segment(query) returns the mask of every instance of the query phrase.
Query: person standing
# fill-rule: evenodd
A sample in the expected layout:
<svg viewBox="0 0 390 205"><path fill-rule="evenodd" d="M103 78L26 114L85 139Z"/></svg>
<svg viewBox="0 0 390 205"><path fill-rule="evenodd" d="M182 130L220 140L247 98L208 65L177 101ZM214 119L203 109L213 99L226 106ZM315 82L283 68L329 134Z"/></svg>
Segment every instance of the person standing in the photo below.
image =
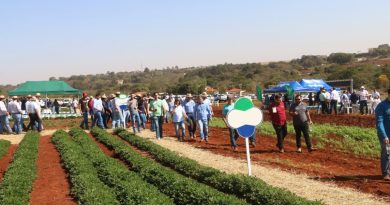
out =
<svg viewBox="0 0 390 205"><path fill-rule="evenodd" d="M319 96L319 98L321 106L321 113L323 114L328 113L328 106L327 101L326 92L324 88L321 88L321 89L320 93L321 92Z"/></svg>
<svg viewBox="0 0 390 205"><path fill-rule="evenodd" d="M22 125L22 113L21 106L17 100L18 100L18 97L13 95L12 100L8 105L8 111L11 115L13 119L14 123L14 127L13 125L16 134L20 134L21 133L23 128Z"/></svg>
<svg viewBox="0 0 390 205"><path fill-rule="evenodd" d="M346 111L348 114L349 110L348 112L350 102L347 92L348 91L344 91L340 98L341 102L341 105L339 109L339 112L345 113Z"/></svg>
<svg viewBox="0 0 390 205"><path fill-rule="evenodd" d="M138 102L135 94L131 94L131 100L129 102L129 106L131 117L132 124L133 130L134 133L138 132L139 134L140 130L140 118L138 110Z"/></svg>
<svg viewBox="0 0 390 205"><path fill-rule="evenodd" d="M340 97L339 92L335 89L337 88L333 87L331 92L330 95L330 105L329 114L332 114L333 109L335 114L336 115L338 114L337 105L340 99Z"/></svg>
<svg viewBox="0 0 390 205"><path fill-rule="evenodd" d="M103 109L104 107L102 115L103 120L103 124L105 128L108 128L108 121L110 117L111 113L111 110L108 102L107 97L104 93L101 98L102 99Z"/></svg>
<svg viewBox="0 0 390 205"><path fill-rule="evenodd" d="M102 114L104 111L104 109L100 94L99 93L95 95L95 99L93 101L93 105L92 107L93 111L94 119L92 123L92 128L97 124L99 128L105 129L103 122L103 119Z"/></svg>
<svg viewBox="0 0 390 205"><path fill-rule="evenodd" d="M228 128L229 132L231 146L233 150L234 151L238 151L238 147L236 142L239 137L239 135L236 129L229 127L228 125L226 115L227 117L228 112L234 109L234 102L233 96L228 96L227 99L227 103L223 108L222 110L223 120Z"/></svg>
<svg viewBox="0 0 390 205"><path fill-rule="evenodd" d="M368 106L367 102L369 95L368 91L366 90L364 86L361 86L361 88L359 94L360 113L361 115L366 114L368 114Z"/></svg>
<svg viewBox="0 0 390 205"><path fill-rule="evenodd" d="M295 99L295 103L291 105L289 112L290 114L293 118L293 124L296 135L296 140L297 152L300 153L302 152L301 145L301 137L302 133L303 133L307 148L309 152L311 152L315 150L312 145L311 142L309 134L309 127L312 123L312 121L307 106L303 101L302 103L302 98L300 95L296 95Z"/></svg>
<svg viewBox="0 0 390 205"><path fill-rule="evenodd" d="M137 105L140 118L141 122L140 121L140 126L144 129L146 129L147 117L147 101L145 96L141 97L140 95L137 95Z"/></svg>
<svg viewBox="0 0 390 205"><path fill-rule="evenodd" d="M201 142L204 141L208 142L208 121L211 120L211 114L210 105L203 102L204 98L201 96L200 95L197 99L198 101L196 105L194 110L195 114L195 119L196 119L198 123L201 140Z"/></svg>
<svg viewBox="0 0 390 205"><path fill-rule="evenodd" d="M272 124L276 133L277 137L277 147L279 148L279 152L283 153L284 151L284 139L287 135L287 127L286 116L286 112L284 104L281 100L281 96L279 95L275 95L274 102L271 103L269 108L269 112L271 116Z"/></svg>
<svg viewBox="0 0 390 205"><path fill-rule="evenodd" d="M376 118L376 126L379 140L381 147L381 170L383 178L388 181L390 180L390 145L389 141L390 131L390 87L387 92L388 94L387 98L383 101L379 103L375 110Z"/></svg>
<svg viewBox="0 0 390 205"><path fill-rule="evenodd" d="M187 120L188 126L189 135L191 139L193 139L195 138L196 126L197 125L194 113L194 109L196 104L192 98L192 94L190 93L188 93L183 103L183 106L185 110L187 116L188 116Z"/></svg>
<svg viewBox="0 0 390 205"><path fill-rule="evenodd" d="M175 99L173 108L172 109L172 121L174 124L175 131L176 133L176 137L177 137L179 141L183 141L185 137L185 129L184 118L187 118L187 116L184 109L181 105L181 103L179 99ZM180 134L180 128L181 130L181 137Z"/></svg>
<svg viewBox="0 0 390 205"><path fill-rule="evenodd" d="M30 120L29 124L26 129L32 128L34 130L38 129L38 132L41 132L42 130L41 110L41 108L38 102L37 103L37 99L34 95L31 99L30 103L28 103L27 110L29 114Z"/></svg>
<svg viewBox="0 0 390 205"><path fill-rule="evenodd" d="M79 108L83 116L83 119L80 125L81 128L84 129L89 129L88 117L89 109L87 96L89 95L85 92L82 93L82 97L79 101L79 104L80 108Z"/></svg>
<svg viewBox="0 0 390 205"><path fill-rule="evenodd" d="M59 107L60 107L59 103L57 99L55 99L53 103L54 109L56 114L58 115L59 113Z"/></svg>
<svg viewBox="0 0 390 205"><path fill-rule="evenodd" d="M119 100L120 92L116 92L115 95L112 96L111 104L112 106L111 108L113 112L112 121L112 129L117 128L121 126L123 119L122 113L121 111L120 104Z"/></svg>
<svg viewBox="0 0 390 205"><path fill-rule="evenodd" d="M154 100L150 103L150 107L149 109L152 114L152 118L154 125L154 126L156 133L156 137L159 141L160 140L163 138L163 129L162 125L163 125L165 109L164 108L163 101L159 99L159 97L158 93L154 93Z"/></svg>
<svg viewBox="0 0 390 205"><path fill-rule="evenodd" d="M5 97L4 95L0 95L0 134L2 134L4 132L4 128L7 133L12 133L12 130L9 124L9 118L8 120L9 113L5 104L4 99L5 101Z"/></svg>

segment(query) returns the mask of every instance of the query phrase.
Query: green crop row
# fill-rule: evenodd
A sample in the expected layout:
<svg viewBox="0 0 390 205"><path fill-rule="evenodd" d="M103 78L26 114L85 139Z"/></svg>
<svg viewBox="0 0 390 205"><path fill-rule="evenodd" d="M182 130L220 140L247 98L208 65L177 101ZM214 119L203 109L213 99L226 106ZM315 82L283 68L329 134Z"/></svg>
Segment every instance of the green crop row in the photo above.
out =
<svg viewBox="0 0 390 205"><path fill-rule="evenodd" d="M119 132L120 137L138 148L148 152L158 161L162 164L171 168L183 174L215 188L225 193L234 194L239 197L245 199L248 203L255 204L321 204L318 202L314 202L301 198L290 192L283 189L272 187L260 179L243 175L238 175L226 174L226 173L213 168L204 166L193 160L185 157L179 156L175 153L154 143L126 131Z"/></svg>
<svg viewBox="0 0 390 205"><path fill-rule="evenodd" d="M96 138L118 154L122 159L131 165L133 170L137 172L148 182L156 186L160 191L173 198L176 204L194 204L198 205L213 204L217 204L221 205L226 204L246 204L245 201L239 199L234 196L220 192L206 185L184 176L172 170L157 163L151 159L142 156L124 143L122 140L117 139L109 134L105 131L95 127L91 132Z"/></svg>
<svg viewBox="0 0 390 205"><path fill-rule="evenodd" d="M4 140L0 140L0 158L1 158L8 153L8 149L9 149L11 143L9 142L11 141Z"/></svg>
<svg viewBox="0 0 390 205"><path fill-rule="evenodd" d="M84 156L82 151L80 147L73 141L65 131L60 130L55 132L52 138L52 141L61 155L61 158L64 165L70 176L70 180L72 185L71 190L72 195L77 199L79 204L90 205L105 205L109 204L115 205L120 204L116 199L114 192L107 186L99 180L96 169L93 166L92 162L88 158Z"/></svg>
<svg viewBox="0 0 390 205"><path fill-rule="evenodd" d="M167 196L163 194L155 187L145 182L137 173L129 171L127 167L116 160L105 155L94 141L92 141L84 131L79 128L73 128L70 132L75 142L79 144L87 158L92 162L98 173L99 179L115 190L118 200L123 204L151 204L149 205L158 204L174 204L172 200Z"/></svg>
<svg viewBox="0 0 390 205"><path fill-rule="evenodd" d="M0 204L13 205L21 204L22 205L28 204L30 196L29 195L32 189L32 184L36 177L36 161L38 153L39 135L37 132L28 132L20 143L18 148L14 154L12 163L7 170L5 174L2 182L0 188Z"/></svg>

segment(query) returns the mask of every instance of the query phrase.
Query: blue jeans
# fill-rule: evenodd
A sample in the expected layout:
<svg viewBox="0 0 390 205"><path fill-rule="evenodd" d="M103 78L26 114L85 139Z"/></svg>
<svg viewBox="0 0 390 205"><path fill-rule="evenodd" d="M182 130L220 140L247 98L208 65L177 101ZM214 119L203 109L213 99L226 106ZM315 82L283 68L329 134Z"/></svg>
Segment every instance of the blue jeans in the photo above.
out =
<svg viewBox="0 0 390 205"><path fill-rule="evenodd" d="M188 130L191 138L192 137L193 137L196 131L196 121L194 116L193 113L187 113L188 119L187 117L188 126Z"/></svg>
<svg viewBox="0 0 390 205"><path fill-rule="evenodd" d="M236 129L232 128L227 128L229 129L230 141L232 147L237 147L237 143L236 142L239 137L239 136Z"/></svg>
<svg viewBox="0 0 390 205"><path fill-rule="evenodd" d="M146 118L146 114L142 112L140 112L139 115L141 120L141 124L140 124L143 129L147 128L146 127L147 119Z"/></svg>
<svg viewBox="0 0 390 205"><path fill-rule="evenodd" d="M117 128L121 126L122 116L121 112L119 111L114 111L112 114L112 126L113 130L115 128Z"/></svg>
<svg viewBox="0 0 390 205"><path fill-rule="evenodd" d="M387 174L389 174L390 176L390 161L389 157L390 157L386 150L386 144L382 141L384 140L380 140L381 150L381 171L383 176Z"/></svg>
<svg viewBox="0 0 390 205"><path fill-rule="evenodd" d="M12 117L14 121L14 125L15 133L19 134L21 133L23 128L22 127L22 118L21 114L12 114Z"/></svg>
<svg viewBox="0 0 390 205"><path fill-rule="evenodd" d="M201 139L203 139L203 140L208 138L208 119L200 119L202 120L198 120L198 122L200 134Z"/></svg>
<svg viewBox="0 0 390 205"><path fill-rule="evenodd" d="M136 128L139 133L140 131L140 117L138 112L132 112L131 115L132 122L133 132L136 133Z"/></svg>
<svg viewBox="0 0 390 205"><path fill-rule="evenodd" d="M89 129L88 118L88 113L89 112L85 111L83 113L83 120L80 125L81 128L85 129Z"/></svg>
<svg viewBox="0 0 390 205"><path fill-rule="evenodd" d="M124 122L125 128L129 122L131 118L131 114L129 110L124 110L123 112Z"/></svg>
<svg viewBox="0 0 390 205"><path fill-rule="evenodd" d="M184 121L180 121L182 122L174 122L175 132L176 132L176 136L178 139L179 141L180 139L180 129L182 130L181 137L183 140L185 136L185 126Z"/></svg>
<svg viewBox="0 0 390 205"><path fill-rule="evenodd" d="M6 133L7 132L12 133L12 130L9 124L9 121L8 116L4 115L1 115L0 118L0 133L3 133L5 128Z"/></svg>
<svg viewBox="0 0 390 205"><path fill-rule="evenodd" d="M152 121L153 119L156 133L156 138L159 139L163 138L162 129L163 120L163 116L153 116Z"/></svg>
<svg viewBox="0 0 390 205"><path fill-rule="evenodd" d="M94 115L94 121L92 123L92 129L95 125L95 124L99 125L97 126L104 129L105 128L103 123L102 112L98 111L99 112L95 112Z"/></svg>

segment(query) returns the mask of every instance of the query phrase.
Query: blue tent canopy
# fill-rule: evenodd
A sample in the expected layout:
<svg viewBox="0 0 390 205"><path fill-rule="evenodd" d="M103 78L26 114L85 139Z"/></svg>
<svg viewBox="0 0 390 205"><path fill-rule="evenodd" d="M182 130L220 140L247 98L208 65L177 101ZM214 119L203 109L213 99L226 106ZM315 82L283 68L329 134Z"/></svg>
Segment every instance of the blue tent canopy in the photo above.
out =
<svg viewBox="0 0 390 205"><path fill-rule="evenodd" d="M300 83L304 89L305 88L308 92L316 92L320 90L320 88L324 87L326 90L330 90L332 87L321 79L302 79L300 82Z"/></svg>
<svg viewBox="0 0 390 205"><path fill-rule="evenodd" d="M286 85L290 85L290 86L294 91L295 92L308 92L308 89L305 88L298 83L299 82L293 81L290 81L286 82L281 82L277 85L274 87L265 90L265 93L283 93L287 92L286 87Z"/></svg>

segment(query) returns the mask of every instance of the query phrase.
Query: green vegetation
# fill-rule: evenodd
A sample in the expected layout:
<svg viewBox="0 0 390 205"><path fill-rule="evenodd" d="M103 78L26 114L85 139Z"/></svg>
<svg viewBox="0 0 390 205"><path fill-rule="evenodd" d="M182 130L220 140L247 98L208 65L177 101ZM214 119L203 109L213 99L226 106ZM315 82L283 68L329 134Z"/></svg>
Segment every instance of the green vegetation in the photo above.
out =
<svg viewBox="0 0 390 205"><path fill-rule="evenodd" d="M9 142L11 141L4 140L0 140L0 158L1 158L5 155L7 154L9 148L11 143Z"/></svg>
<svg viewBox="0 0 390 205"><path fill-rule="evenodd" d="M130 205L133 204L167 204L165 205L173 204L173 202L170 198L158 191L158 189L142 180L137 173L129 171L127 167L116 160L105 155L101 150L96 143L92 141L84 131L79 128L73 128L70 132L75 142L79 144L84 154L93 164L97 171L100 180L114 189L118 199L121 203Z"/></svg>
<svg viewBox="0 0 390 205"><path fill-rule="evenodd" d="M14 154L12 163L7 170L5 174L2 182L0 186L0 204L9 205L22 205L29 204L29 194L32 188L32 184L36 177L36 166L35 162L37 158L38 152L39 134L36 132L28 132L24 138L20 143L18 148Z"/></svg>
<svg viewBox="0 0 390 205"><path fill-rule="evenodd" d="M128 146L122 141L113 137L105 131L95 127L91 132L97 139L112 149L125 161L131 165L133 170L140 174L144 180L156 186L162 192L174 199L175 204L195 204L199 205L204 204L215 204L224 205L233 204L246 204L245 201L239 199L234 196L222 193L210 187L195 181L159 164L148 158L143 157L138 153Z"/></svg>
<svg viewBox="0 0 390 205"><path fill-rule="evenodd" d="M116 199L114 192L107 186L100 181L97 175L98 174L96 170L93 166L91 161L83 155L83 153L81 149L76 143L72 141L67 133L61 130L54 132L52 140L60 154L65 167L68 172L70 176L70 180L72 185L71 194L77 199L79 204L92 205L102 205L111 204L113 205L120 204Z"/></svg>
<svg viewBox="0 0 390 205"><path fill-rule="evenodd" d="M319 148L322 148L328 145L336 149L341 151L353 153L358 156L373 157L377 157L380 149L380 146L378 141L376 129L374 128L362 128L354 126L343 126L327 124L313 124L311 127L311 131L310 136L317 142L316 146ZM258 127L258 131L265 135L276 137L274 129L269 121L265 121ZM212 118L214 119L210 122L210 126L217 127L225 128L226 126L221 118ZM288 122L288 133L292 133L295 134L295 132L291 122ZM331 137L336 134L337 138Z"/></svg>
<svg viewBox="0 0 390 205"><path fill-rule="evenodd" d="M175 153L169 150L147 140L126 131L123 131L119 133L120 137L138 148L148 152L158 161L162 164L167 166L175 170L180 173L190 177L215 188L222 192L233 194L244 199L251 204L300 204L322 204L318 202L312 202L299 197L292 193L282 189L269 186L261 180L256 178L242 175L230 175L216 169L200 165L200 164L193 160L188 158L179 156Z"/></svg>

